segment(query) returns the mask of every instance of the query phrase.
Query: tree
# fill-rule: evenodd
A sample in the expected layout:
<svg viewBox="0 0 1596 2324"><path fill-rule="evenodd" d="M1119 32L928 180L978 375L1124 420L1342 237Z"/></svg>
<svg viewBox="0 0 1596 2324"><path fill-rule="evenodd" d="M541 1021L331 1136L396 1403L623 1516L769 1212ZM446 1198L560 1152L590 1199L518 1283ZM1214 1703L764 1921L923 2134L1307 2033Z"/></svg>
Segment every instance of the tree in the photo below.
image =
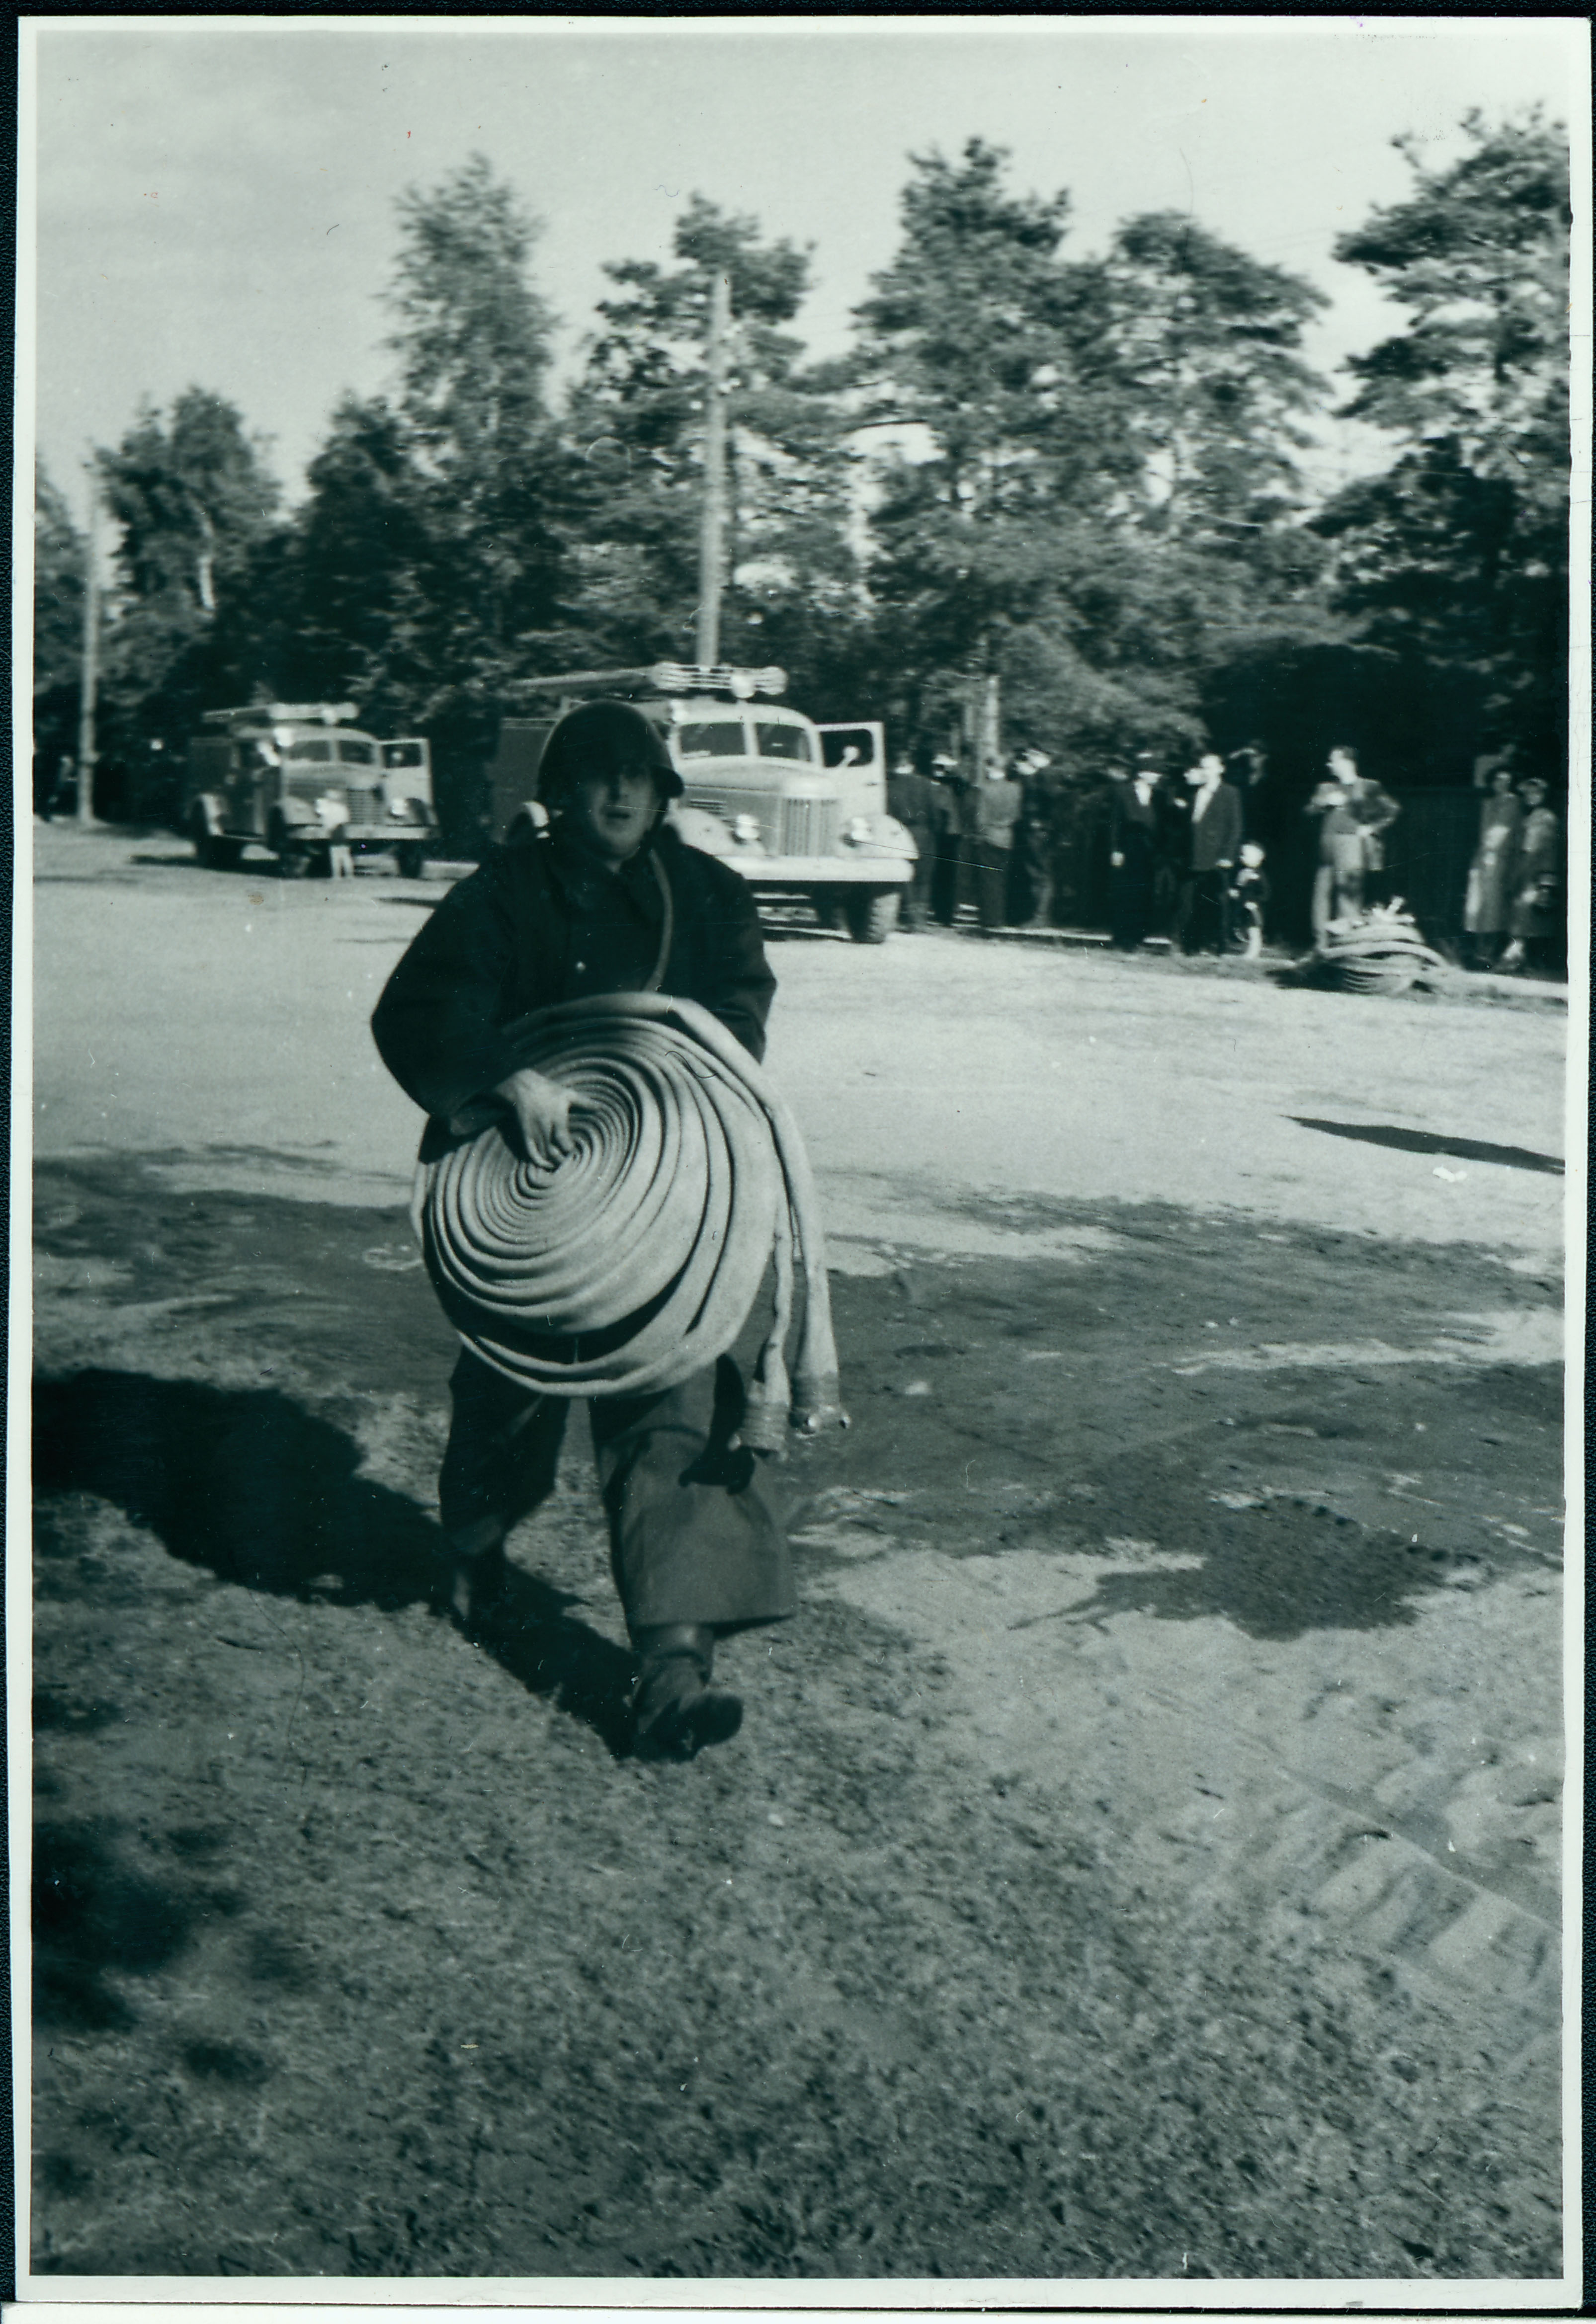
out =
<svg viewBox="0 0 1596 2324"><path fill-rule="evenodd" d="M889 665L909 674L909 723L935 728L974 677L1000 675L1010 739L1039 742L1066 764L1100 765L1104 752L1192 747L1203 741L1202 689L1213 662L1263 626L1316 627L1322 549L1301 530L1297 420L1319 391L1300 354L1302 328L1320 300L1309 284L1255 261L1182 219L1153 215L1121 226L1104 260L1072 263L1061 255L1069 198L1017 197L1006 190L1002 152L973 139L958 161L919 156L903 198L904 244L862 309L855 373L867 408L922 432L924 457L904 453L884 469L872 525L879 553L870 570Z"/></svg>
<svg viewBox="0 0 1596 2324"><path fill-rule="evenodd" d="M1077 282L1057 257L1069 211L1068 196L1016 197L1004 188L1005 152L973 138L956 162L936 152L911 157L914 173L901 197L902 245L855 315L859 334L853 370L863 416L907 429L906 446L881 465L872 528L877 551L869 582L880 606L886 659L908 673L912 723L930 727L946 718L967 680L1002 671L1008 640L1038 623L1047 630L1060 603L1060 571L1085 555L1087 525L1104 504L1106 482L1130 469L1105 400L1084 377L1078 359L1084 321Z"/></svg>
<svg viewBox="0 0 1596 2324"><path fill-rule="evenodd" d="M1407 327L1348 364L1358 384L1345 411L1390 431L1403 449L1386 475L1349 486L1320 516L1319 530L1336 545L1338 598L1371 641L1403 658L1453 669L1481 698L1480 746L1515 745L1541 771L1553 773L1565 761L1567 627L1569 176L1565 134L1538 112L1492 126L1476 111L1462 123L1468 150L1446 168L1429 170L1411 140L1396 141L1417 180L1413 194L1340 238L1335 255L1370 272L1409 317Z"/></svg>
<svg viewBox="0 0 1596 2324"><path fill-rule="evenodd" d="M36 798L52 789L62 756L75 753L79 700L87 543L72 521L66 499L40 463L35 469L33 592L32 742Z"/></svg>
<svg viewBox="0 0 1596 2324"><path fill-rule="evenodd" d="M152 741L180 751L203 709L265 676L254 646L254 560L278 524L279 488L264 463L263 446L247 435L240 413L224 399L196 385L176 398L168 419L147 402L119 446L96 454L98 484L104 503L119 530L103 657L101 697L106 751L141 756Z"/></svg>
<svg viewBox="0 0 1596 2324"><path fill-rule="evenodd" d="M563 544L558 527L567 459L546 402L553 318L529 275L540 226L483 156L477 154L431 189L410 189L398 199L399 248L383 300L395 325L387 343L398 361L392 395L342 401L309 472L309 488L282 558L285 616L273 653L284 684L314 698L349 695L379 729L427 733L433 740L439 812L449 844L466 849L480 840L481 778L510 684L538 666L549 638L560 635Z"/></svg>
<svg viewBox="0 0 1596 2324"><path fill-rule="evenodd" d="M632 260L605 267L617 294L599 303L600 324L567 417L568 438L582 459L572 516L578 585L570 609L605 657L623 663L690 654L697 592L707 331L713 277L729 278L731 332L726 383L731 459L728 584L722 621L724 659L784 663L807 702L825 682L827 650L862 618L856 558L848 536L851 466L838 407L825 377L804 369L802 343L786 330L808 290L809 256L786 241L764 243L756 218L729 214L696 194L674 229L675 269Z"/></svg>
<svg viewBox="0 0 1596 2324"><path fill-rule="evenodd" d="M547 429L544 394L554 318L529 279L530 258L541 229L506 183L495 180L488 160L478 152L433 189L408 189L397 200L401 243L385 301L398 324L388 344L401 360L400 406L415 438L439 475L469 490L495 483L503 465L539 441Z"/></svg>
<svg viewBox="0 0 1596 2324"><path fill-rule="evenodd" d="M1252 258L1176 213L1137 217L1118 227L1098 275L1105 326L1095 349L1103 378L1112 382L1138 459L1134 504L1143 530L1212 540L1214 532L1263 529L1297 513L1304 497L1295 456L1312 442L1298 422L1324 390L1301 355L1303 329L1328 300L1305 279Z"/></svg>
<svg viewBox="0 0 1596 2324"><path fill-rule="evenodd" d="M281 652L282 691L299 699L355 698L368 724L401 726L420 719L438 680L429 646L433 595L443 583L423 478L417 469L406 422L388 402L349 396L339 401L328 437L308 467L308 497L297 513L288 558L287 596L292 610Z"/></svg>

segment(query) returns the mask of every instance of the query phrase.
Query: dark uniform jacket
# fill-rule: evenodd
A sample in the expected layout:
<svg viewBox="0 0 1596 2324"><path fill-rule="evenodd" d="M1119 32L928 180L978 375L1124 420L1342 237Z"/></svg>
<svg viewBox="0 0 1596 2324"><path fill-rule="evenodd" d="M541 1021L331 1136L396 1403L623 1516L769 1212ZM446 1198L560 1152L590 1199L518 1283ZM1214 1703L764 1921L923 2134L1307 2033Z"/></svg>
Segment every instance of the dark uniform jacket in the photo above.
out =
<svg viewBox="0 0 1596 2324"><path fill-rule="evenodd" d="M738 874L662 826L617 873L610 872L573 844L545 835L530 844L501 847L442 899L393 971L373 1018L374 1037L389 1072L434 1120L423 1153L437 1149L438 1124L459 1136L483 1129L500 1111L488 1094L516 1068L518 1058L504 1029L532 1010L592 994L646 989L659 962L665 919L662 872L671 897L672 934L658 990L701 1003L758 1059L763 1056L765 1025L775 990L751 891Z"/></svg>
<svg viewBox="0 0 1596 2324"><path fill-rule="evenodd" d="M1195 873L1209 872L1236 858L1242 837L1243 819L1241 797L1232 786L1222 781L1204 796L1201 791L1195 793L1192 806L1190 869Z"/></svg>
<svg viewBox="0 0 1596 2324"><path fill-rule="evenodd" d="M943 786L929 777L913 771L890 774L887 779L887 811L917 835L937 835L946 829L950 819L950 804Z"/></svg>

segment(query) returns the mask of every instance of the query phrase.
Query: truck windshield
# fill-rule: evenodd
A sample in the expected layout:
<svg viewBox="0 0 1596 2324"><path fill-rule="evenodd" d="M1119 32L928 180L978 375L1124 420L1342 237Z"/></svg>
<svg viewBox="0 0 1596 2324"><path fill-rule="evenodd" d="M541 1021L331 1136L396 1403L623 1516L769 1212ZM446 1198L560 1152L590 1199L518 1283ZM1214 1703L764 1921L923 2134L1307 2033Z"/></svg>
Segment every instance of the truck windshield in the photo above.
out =
<svg viewBox="0 0 1596 2324"><path fill-rule="evenodd" d="M376 747L373 742L340 738L337 742L337 756L340 762L347 765L368 766L376 763Z"/></svg>
<svg viewBox="0 0 1596 2324"><path fill-rule="evenodd" d="M333 746L329 739L297 739L290 744L285 755L291 761L324 763L332 761Z"/></svg>
<svg viewBox="0 0 1596 2324"><path fill-rule="evenodd" d="M423 745L418 742L383 743L382 747L384 766L391 770L420 768L423 763Z"/></svg>
<svg viewBox="0 0 1596 2324"><path fill-rule="evenodd" d="M742 722L737 720L685 724L677 730L679 754L684 759L716 756L742 756L747 753L747 741Z"/></svg>
<svg viewBox="0 0 1596 2324"><path fill-rule="evenodd" d="M813 757L809 735L802 727L782 724L759 722L756 725L759 754L766 758L810 762Z"/></svg>

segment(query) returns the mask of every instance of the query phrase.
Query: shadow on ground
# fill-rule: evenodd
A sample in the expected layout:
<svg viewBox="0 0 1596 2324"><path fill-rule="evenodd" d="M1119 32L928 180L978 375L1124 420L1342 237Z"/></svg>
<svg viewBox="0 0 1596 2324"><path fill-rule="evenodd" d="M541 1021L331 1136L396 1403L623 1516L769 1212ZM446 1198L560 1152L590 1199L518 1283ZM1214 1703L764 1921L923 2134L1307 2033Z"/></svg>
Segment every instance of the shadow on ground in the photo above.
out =
<svg viewBox="0 0 1596 2324"><path fill-rule="evenodd" d="M32 1935L33 1990L37 2020L42 2026L106 2032L125 2031L138 2021L125 2001L105 1984L106 1972L148 1976L162 1969L187 1947L202 1920L238 1913L244 1900L231 1888L154 1882L117 1859L115 1822L103 1820L38 1823L33 1837Z"/></svg>
<svg viewBox="0 0 1596 2324"><path fill-rule="evenodd" d="M1298 1124L1330 1135L1409 1152L1483 1162L1562 1176L1565 1167L1562 1159L1530 1149L1421 1131L1396 1125L1355 1124L1306 1117L1290 1117Z"/></svg>
<svg viewBox="0 0 1596 2324"><path fill-rule="evenodd" d="M443 1612L447 1596L440 1528L406 1497L358 1474L359 1449L346 1434L276 1390L233 1391L105 1370L89 1370L35 1385L33 1473L38 1494L92 1493L152 1531L172 1555L250 1591L392 1610L421 1601ZM590 1726L613 1753L624 1748L624 1697L632 1669L628 1655L566 1612L574 1597L512 1568L506 1599L475 1640L521 1684ZM42 1507L37 1537L41 1558L50 1560L53 1536Z"/></svg>

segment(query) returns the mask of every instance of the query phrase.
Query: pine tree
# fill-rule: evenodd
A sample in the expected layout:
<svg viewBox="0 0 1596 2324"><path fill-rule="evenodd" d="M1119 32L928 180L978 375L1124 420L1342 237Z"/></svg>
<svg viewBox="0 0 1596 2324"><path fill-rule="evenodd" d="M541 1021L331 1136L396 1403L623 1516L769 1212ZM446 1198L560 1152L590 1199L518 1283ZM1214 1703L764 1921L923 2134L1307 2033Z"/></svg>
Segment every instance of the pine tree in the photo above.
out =
<svg viewBox="0 0 1596 2324"><path fill-rule="evenodd" d="M795 696L808 701L826 681L827 651L863 615L849 527L851 466L838 408L823 378L804 368L802 343L787 330L808 289L809 256L786 241L764 243L757 219L726 213L696 194L674 230L675 268L627 260L605 267L617 292L599 304L600 323L567 417L568 435L583 463L571 519L575 533L573 617L593 634L600 659L635 663L661 654L691 658L697 595L706 345L712 282L716 272L729 278L731 331L727 380L731 477L722 658L786 665Z"/></svg>
<svg viewBox="0 0 1596 2324"><path fill-rule="evenodd" d="M1554 780L1565 763L1567 650L1569 180L1565 134L1538 113L1492 126L1476 111L1462 123L1468 150L1450 166L1431 170L1412 141L1397 140L1417 180L1408 200L1378 211L1335 244L1338 259L1367 269L1409 317L1407 327L1349 364L1358 384L1346 412L1389 430L1404 449L1388 472L1343 491L1318 521L1335 548L1339 599L1371 643L1478 694L1480 747L1507 745Z"/></svg>
<svg viewBox="0 0 1596 2324"><path fill-rule="evenodd" d="M855 373L867 410L909 429L910 442L881 475L870 584L880 606L884 665L904 673L905 713L925 731L942 725L972 678L1001 677L1009 739L1039 742L1062 761L1085 767L1135 746L1192 747L1203 740L1201 694L1214 660L1260 623L1317 625L1318 548L1298 523L1297 420L1317 390L1300 356L1300 331L1319 300L1311 287L1175 218L1149 217L1121 226L1104 261L1070 262L1062 254L1069 197L1014 196L1005 186L1005 153L973 139L958 161L919 156L903 198L903 245L863 308Z"/></svg>

